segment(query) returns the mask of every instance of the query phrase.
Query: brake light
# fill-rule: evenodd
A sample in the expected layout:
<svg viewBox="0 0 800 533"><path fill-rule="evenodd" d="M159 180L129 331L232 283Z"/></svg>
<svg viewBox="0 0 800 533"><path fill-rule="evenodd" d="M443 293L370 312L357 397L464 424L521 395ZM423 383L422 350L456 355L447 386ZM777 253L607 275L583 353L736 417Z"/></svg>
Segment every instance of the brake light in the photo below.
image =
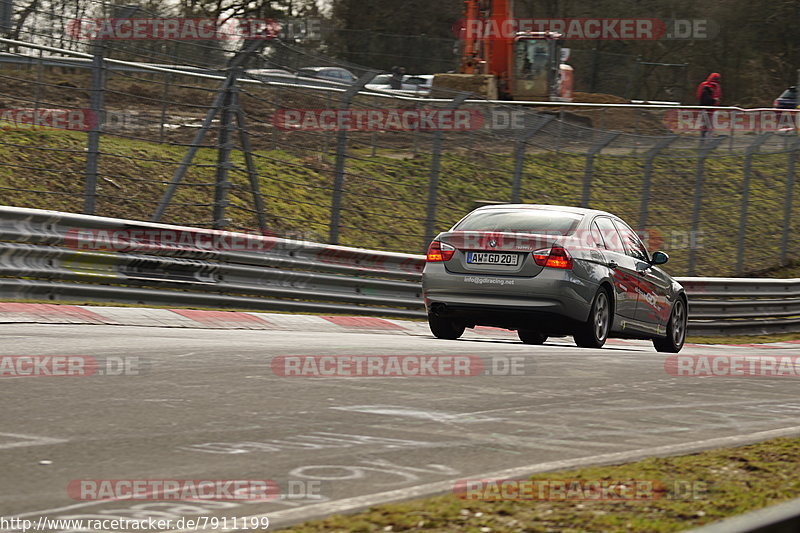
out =
<svg viewBox="0 0 800 533"><path fill-rule="evenodd" d="M546 266L547 260L550 254L550 249L544 249L533 252L533 257L536 264L543 267Z"/></svg>
<svg viewBox="0 0 800 533"><path fill-rule="evenodd" d="M537 265L545 267L565 269L573 269L573 260L570 254L561 246L554 246L550 249L544 249L533 252L534 261Z"/></svg>
<svg viewBox="0 0 800 533"><path fill-rule="evenodd" d="M778 108L780 106L779 101L777 98L773 103L773 108Z"/></svg>
<svg viewBox="0 0 800 533"><path fill-rule="evenodd" d="M427 262L436 262L449 261L452 257L455 251L455 247L439 241L433 240L429 246L426 259Z"/></svg>

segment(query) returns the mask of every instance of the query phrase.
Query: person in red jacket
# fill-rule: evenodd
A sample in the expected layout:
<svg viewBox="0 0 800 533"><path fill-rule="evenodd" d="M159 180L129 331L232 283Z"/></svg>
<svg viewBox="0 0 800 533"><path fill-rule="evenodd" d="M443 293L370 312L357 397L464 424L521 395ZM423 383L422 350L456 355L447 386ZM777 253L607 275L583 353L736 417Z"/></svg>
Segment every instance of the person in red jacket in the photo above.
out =
<svg viewBox="0 0 800 533"><path fill-rule="evenodd" d="M707 107L719 106L722 98L722 91L720 83L721 77L719 73L711 73L706 80L698 85L696 96L699 105ZM700 137L710 136L712 130L711 126L713 117L713 111L707 109L704 113L704 119Z"/></svg>

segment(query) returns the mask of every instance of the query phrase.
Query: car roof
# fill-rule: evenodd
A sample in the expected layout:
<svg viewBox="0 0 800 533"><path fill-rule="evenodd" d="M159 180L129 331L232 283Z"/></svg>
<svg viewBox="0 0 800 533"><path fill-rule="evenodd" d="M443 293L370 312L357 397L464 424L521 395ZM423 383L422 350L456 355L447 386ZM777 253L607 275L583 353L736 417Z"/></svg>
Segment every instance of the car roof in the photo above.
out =
<svg viewBox="0 0 800 533"><path fill-rule="evenodd" d="M337 70L349 72L347 69L341 67L327 66L328 67L325 66L321 67L303 67L298 70L311 71L333 70Z"/></svg>
<svg viewBox="0 0 800 533"><path fill-rule="evenodd" d="M610 216L616 218L620 218L615 215L604 211L578 207L543 204L494 204L492 205L483 206L475 210L509 209L518 209L523 210L527 209L559 211L584 215L591 215L595 216L600 215Z"/></svg>

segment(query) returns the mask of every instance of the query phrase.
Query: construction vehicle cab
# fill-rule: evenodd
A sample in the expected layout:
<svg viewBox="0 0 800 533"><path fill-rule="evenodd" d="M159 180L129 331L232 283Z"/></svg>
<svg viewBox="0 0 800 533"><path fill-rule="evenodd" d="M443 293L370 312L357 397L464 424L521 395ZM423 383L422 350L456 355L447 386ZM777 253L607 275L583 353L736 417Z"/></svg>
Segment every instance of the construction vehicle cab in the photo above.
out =
<svg viewBox="0 0 800 533"><path fill-rule="evenodd" d="M551 31L522 31L513 16L513 0L465 0L466 16L460 27L461 58L458 73L436 74L433 81L433 96L446 97L456 91L476 93L490 99L572 101L573 71L562 54L562 34Z"/></svg>
<svg viewBox="0 0 800 533"><path fill-rule="evenodd" d="M500 87L502 97L519 100L534 99L571 100L572 92L572 68L562 63L562 44L561 35L553 32L537 32L533 33L518 33L511 48L512 58L510 72Z"/></svg>

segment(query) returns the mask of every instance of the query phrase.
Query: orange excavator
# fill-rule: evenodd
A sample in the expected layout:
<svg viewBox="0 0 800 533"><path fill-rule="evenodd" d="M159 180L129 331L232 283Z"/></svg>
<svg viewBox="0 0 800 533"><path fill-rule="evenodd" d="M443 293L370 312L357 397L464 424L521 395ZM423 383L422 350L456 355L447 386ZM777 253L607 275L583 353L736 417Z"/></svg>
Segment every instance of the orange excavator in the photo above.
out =
<svg viewBox="0 0 800 533"><path fill-rule="evenodd" d="M517 22L513 15L513 0L465 0L465 19L459 28L462 53L459 74L435 74L433 82L434 89L458 90L480 94L490 99L572 101L573 70L565 61L568 50L562 48L563 42L561 34L549 31L529 32L517 31Z"/></svg>

